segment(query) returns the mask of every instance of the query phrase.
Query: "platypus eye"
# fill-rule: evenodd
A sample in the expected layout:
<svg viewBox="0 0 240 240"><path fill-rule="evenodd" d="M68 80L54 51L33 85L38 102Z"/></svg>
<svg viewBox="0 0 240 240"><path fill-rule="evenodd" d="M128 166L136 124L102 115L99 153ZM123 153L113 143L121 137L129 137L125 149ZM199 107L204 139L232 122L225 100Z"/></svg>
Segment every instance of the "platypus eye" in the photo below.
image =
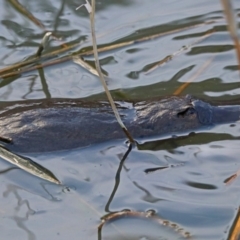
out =
<svg viewBox="0 0 240 240"><path fill-rule="evenodd" d="M188 106L190 107L187 107L183 110L177 113L177 117L182 117L183 118L190 115L195 113L196 112L194 108L192 106Z"/></svg>

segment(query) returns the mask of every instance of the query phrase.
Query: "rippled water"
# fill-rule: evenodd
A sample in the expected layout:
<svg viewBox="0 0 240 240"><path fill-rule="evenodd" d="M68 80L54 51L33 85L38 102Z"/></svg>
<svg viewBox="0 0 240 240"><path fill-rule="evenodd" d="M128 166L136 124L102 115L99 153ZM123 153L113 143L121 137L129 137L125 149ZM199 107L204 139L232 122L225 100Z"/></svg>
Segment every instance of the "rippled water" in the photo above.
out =
<svg viewBox="0 0 240 240"><path fill-rule="evenodd" d="M81 149L48 153L27 154L32 158L52 171L60 179L64 186L57 186L32 176L1 160L0 197L1 201L0 216L0 227L2 239L166 239L184 239L179 230L171 224L175 224L185 232L189 232L193 239L228 239L229 232L237 213L240 199L239 190L240 179L236 178L231 184L227 185L223 182L240 168L239 158L240 130L239 123L207 127L191 134L187 133L177 137L167 136L148 139L138 147L132 149L120 171L120 175L116 175L122 158L127 149L124 139L100 144ZM162 36L101 53L100 58L102 67L108 76L108 85L116 99L147 99L158 96L162 97L171 95L185 82L194 77L193 81L181 94L190 94L208 101L238 103L240 95L239 84L239 75L233 43L227 31L220 2L203 0L197 1L186 0L150 1L97 1L96 30L99 45L104 46L135 40L161 33ZM62 41L69 44L84 40L81 46L75 47L70 51L87 51L91 45L91 38L89 20L86 10L82 9L76 12L75 7L84 2L63 1L19 1L44 27L38 26L14 5L14 1L1 1L0 14L1 25L0 42L1 54L0 69L4 68L34 55L45 30L52 31L59 39L50 41L47 52L60 48ZM0 98L1 102L22 101L29 99L60 98L73 98L104 99L105 95L97 78L71 60L14 76L0 79ZM110 212L120 211L125 209L141 212L153 210L172 226L163 226L149 220L132 217L118 219L104 226L100 235L97 229L101 217ZM148 72L153 64L174 53L174 58L152 71ZM86 61L93 65L93 55L85 56ZM240 5L238 1L233 1L235 7L239 16ZM189 46L186 50L177 52L185 46ZM207 33L211 34L198 42ZM69 52L58 55L64 57Z"/></svg>

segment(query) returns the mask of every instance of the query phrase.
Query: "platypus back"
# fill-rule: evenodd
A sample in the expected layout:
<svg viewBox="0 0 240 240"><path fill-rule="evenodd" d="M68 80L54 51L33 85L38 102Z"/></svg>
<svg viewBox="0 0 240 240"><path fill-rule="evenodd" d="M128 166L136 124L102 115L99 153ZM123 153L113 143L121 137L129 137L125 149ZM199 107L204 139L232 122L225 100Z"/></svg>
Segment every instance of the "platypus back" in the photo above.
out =
<svg viewBox="0 0 240 240"><path fill-rule="evenodd" d="M57 99L47 100L29 101L21 103L12 103L6 104L0 113L0 135L4 137L12 138L12 143L5 146L11 150L22 153L27 152L33 152L54 151L88 146L88 145L114 139L124 139L125 135L116 120L110 106L107 102L87 102L79 100ZM163 134L173 134L181 132L188 132L198 128L206 124L208 125L219 122L231 122L239 120L240 110L240 106L224 107L215 107L199 100L193 100L188 97L169 97L169 98L131 103L125 103L117 102L118 107L123 121L134 138L139 139L139 138Z"/></svg>

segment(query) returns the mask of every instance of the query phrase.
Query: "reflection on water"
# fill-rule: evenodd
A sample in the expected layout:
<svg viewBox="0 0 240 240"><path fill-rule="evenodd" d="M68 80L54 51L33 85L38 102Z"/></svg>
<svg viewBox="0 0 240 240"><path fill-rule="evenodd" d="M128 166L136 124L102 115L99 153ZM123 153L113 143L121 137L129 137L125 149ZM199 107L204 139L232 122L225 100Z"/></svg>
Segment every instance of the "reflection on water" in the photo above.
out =
<svg viewBox="0 0 240 240"><path fill-rule="evenodd" d="M24 191L24 190L19 187L18 186L10 184L6 186L6 190L3 193L3 197L6 198L10 198L15 199L16 203L16 205L13 210L13 214L12 216L8 216L10 212L5 212L6 216L14 221L18 228L19 228L24 231L27 238L27 239L31 240L35 240L36 238L35 234L26 226L25 222L28 222L31 218L31 216L35 214L35 210L31 209L29 201L22 198L19 192Z"/></svg>
<svg viewBox="0 0 240 240"><path fill-rule="evenodd" d="M190 93L208 99L231 99L231 94L236 98L238 94L238 72L236 68L236 60L232 41L227 31L225 20L221 11L221 5L217 0L210 3L206 0L202 0L200 5L188 0L184 0L179 3L175 1L171 4L167 1L161 1L153 0L150 5L148 1L142 1L140 5L137 1L126 2L122 1L100 2L97 7L96 24L99 46L110 46L116 43L125 43L129 41L138 41L142 39L146 39L111 51L106 51L100 54L100 60L109 77L109 88L117 90L121 89L127 98L148 98L153 95L158 96L171 95L182 83L187 81L198 72L202 65L211 59L209 66L197 77L184 93ZM31 20L11 1L2 3L1 12L3 31L0 39L2 56L0 64L2 68L34 55L45 31L53 31L57 38L51 40L47 52L62 48L61 42L71 45L79 41L85 39L80 46L74 48L70 51L87 51L91 45L91 41L89 21L86 11L75 11L76 3L72 1L45 2L41 4L35 1L26 6L35 19ZM58 97L79 98L101 94L103 90L97 78L78 66L71 60L61 64L55 64L48 68L44 68L44 72L27 72L14 77L8 78L0 82L0 95L2 100L13 100ZM147 70L149 66L160 61L172 55L172 60L164 64L148 74L141 70ZM87 62L94 65L92 55L83 57ZM154 34L163 34L151 40L146 40ZM35 23L41 23L45 27L42 27ZM240 5L236 2L236 9ZM115 17L119 21L112 21ZM137 11L138 15L132 14ZM58 58L63 56L59 53Z"/></svg>
<svg viewBox="0 0 240 240"><path fill-rule="evenodd" d="M162 149L158 150L139 150L135 147L127 154L127 147L123 145L122 141L101 144L83 149L45 154L34 155L42 164L51 167L67 188L46 183L19 170L5 172L2 176L3 205L6 210L0 215L15 220L8 225L16 231L19 227L23 231L18 234L23 238L34 239L53 238L57 235L61 240L68 236L72 239L78 239L79 234L84 234L85 238L96 239L97 230L95 226L103 214L129 209L136 211L146 211L153 208L159 216L174 225L175 224L198 239L218 239L226 237L237 210L239 199L239 182L238 178L229 185L225 185L224 180L240 168L239 161L237 156L239 139L221 139L223 134L229 126L224 124L221 128L210 129L215 132L214 141L210 140L202 143L195 143L172 147L172 151ZM131 231L131 229L141 229L141 219L121 218L104 226L102 230L102 239L118 239L124 234L133 239L144 237L154 240L156 236L168 239L184 239L171 227L160 226L148 221L144 223L146 230L138 231ZM146 172L147 169L155 169L155 171ZM52 228L48 228L46 224L51 224ZM121 161L125 155L126 159ZM219 135L219 139L215 138Z"/></svg>
<svg viewBox="0 0 240 240"><path fill-rule="evenodd" d="M28 154L56 174L64 186L57 186L36 178L20 170L12 169L9 164L1 161L0 196L1 203L0 214L1 239L101 239L185 239L182 235L175 231L175 225L190 233L193 239L228 239L229 231L239 208L239 177L226 186L225 181L240 169L239 158L240 131L239 124L213 126L180 136L160 136L154 139L146 139L128 152L128 147L121 140L91 146L87 148L41 154ZM226 25L219 1L164 0L123 1L97 1L96 28L99 47L130 41L134 43L109 51L101 52L100 59L103 69L108 75L108 84L117 99L145 99L150 97L171 95L184 83L194 77L194 82L187 86L182 94L190 93L195 96L211 101L235 101L239 105L239 77L233 43L226 29ZM56 39L50 41L46 53L61 48L62 41L68 45L84 40L81 45L71 48L71 52L88 51L91 47L89 19L86 11L74 11L80 3L62 0L63 1L24 1L1 1L0 6L0 18L1 22L0 45L1 52L0 63L1 69L31 57L36 53L37 47L46 30L54 32ZM46 98L87 98L93 100L104 98L103 90L97 78L78 66L69 57L69 61L32 71L1 79L0 84L0 101L7 101ZM108 213L118 212L125 209L140 212L154 210L159 217L166 220L168 227L143 219L126 217L107 223L99 236L97 227L101 217ZM61 53L32 65L62 58L67 53ZM93 56L87 55L84 60L93 65ZM32 14L32 18L21 10L20 5ZM233 1L239 15L240 6L238 1ZM162 34L150 40L143 39L155 34ZM208 64L200 74L197 73L207 61Z"/></svg>

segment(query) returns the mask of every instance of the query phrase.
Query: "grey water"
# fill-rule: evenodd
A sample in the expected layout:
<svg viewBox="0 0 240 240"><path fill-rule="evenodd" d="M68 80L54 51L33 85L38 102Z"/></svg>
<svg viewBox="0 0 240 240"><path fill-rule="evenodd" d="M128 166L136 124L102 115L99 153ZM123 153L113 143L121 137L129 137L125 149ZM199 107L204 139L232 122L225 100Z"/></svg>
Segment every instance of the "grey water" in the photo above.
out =
<svg viewBox="0 0 240 240"><path fill-rule="evenodd" d="M239 157L240 131L239 122L212 126L173 137L171 134L143 140L138 148L134 147L128 155L118 176L116 177L120 162L128 148L124 139L93 144L87 147L46 153L30 153L26 155L53 172L63 185L59 186L37 178L1 160L0 165L0 223L1 239L26 239L31 240L42 239L184 239L184 237L172 227L163 226L147 220L136 218L121 218L103 226L100 235L97 228L105 214L126 209L141 212L152 210L159 216L172 224L176 224L195 239L207 239L211 240L228 239L240 202L240 177L226 185L224 181L240 169ZM170 96L184 83L194 78L193 82L182 91L181 95L191 94L206 101L221 102L235 102L240 98L239 75L233 43L229 35L220 2L203 0L197 1L186 0L118 1L97 1L96 10L96 33L99 46L111 45L163 33L162 36L101 53L99 57L102 68L108 75L107 82L115 99L128 100ZM62 42L69 44L83 41L81 45L70 51L91 47L91 37L89 17L86 9L74 10L85 1L23 1L18 2L33 15L44 27L38 25L22 11L17 6L15 1L0 1L0 46L1 52L0 69L22 61L35 54L43 36L46 31L53 31L57 38L50 40L46 52L59 49ZM68 61L0 80L0 105L13 101L23 102L30 99L63 98L78 98L98 101L106 98L98 78L72 61ZM174 55L173 59L152 71L146 72L152 65L188 45L192 46ZM233 1L238 22L240 5L238 1ZM91 54L83 58L93 66L95 61ZM214 31L210 36L197 42L204 34ZM199 74L196 73L207 63L207 67Z"/></svg>

